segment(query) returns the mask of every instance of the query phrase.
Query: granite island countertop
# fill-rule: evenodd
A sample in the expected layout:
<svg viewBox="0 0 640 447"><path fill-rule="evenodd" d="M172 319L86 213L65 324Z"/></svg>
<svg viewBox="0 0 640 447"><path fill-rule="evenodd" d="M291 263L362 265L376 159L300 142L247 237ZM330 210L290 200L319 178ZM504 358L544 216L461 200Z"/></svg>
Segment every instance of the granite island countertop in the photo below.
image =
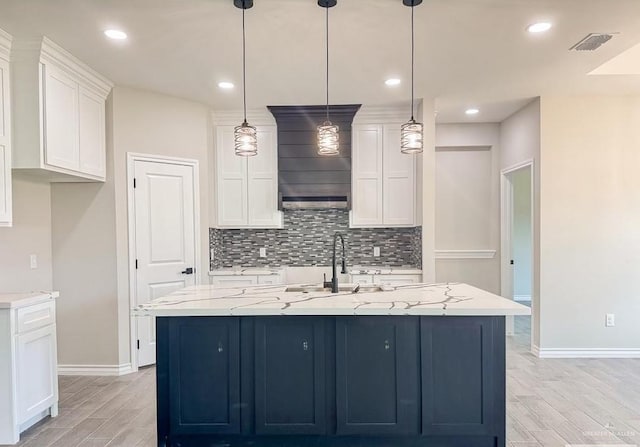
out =
<svg viewBox="0 0 640 447"><path fill-rule="evenodd" d="M368 291L364 289L356 293L345 291L335 294L327 292L285 291L293 285L269 285L228 288L206 285L188 287L134 308L133 314L137 316L254 316L287 315L346 316L363 315L488 316L530 315L531 308L464 283L444 283L440 284L411 284L396 286L383 286L381 291ZM301 288L306 285L294 285Z"/></svg>

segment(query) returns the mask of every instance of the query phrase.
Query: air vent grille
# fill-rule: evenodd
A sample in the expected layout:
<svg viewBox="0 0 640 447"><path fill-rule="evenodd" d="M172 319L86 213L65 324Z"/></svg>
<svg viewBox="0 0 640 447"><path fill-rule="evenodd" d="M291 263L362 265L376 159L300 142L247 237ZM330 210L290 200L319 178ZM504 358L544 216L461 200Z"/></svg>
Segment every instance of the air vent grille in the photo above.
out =
<svg viewBox="0 0 640 447"><path fill-rule="evenodd" d="M594 51L601 47L605 43L612 39L613 35L611 34L607 34L591 33L579 42L569 49L575 51Z"/></svg>

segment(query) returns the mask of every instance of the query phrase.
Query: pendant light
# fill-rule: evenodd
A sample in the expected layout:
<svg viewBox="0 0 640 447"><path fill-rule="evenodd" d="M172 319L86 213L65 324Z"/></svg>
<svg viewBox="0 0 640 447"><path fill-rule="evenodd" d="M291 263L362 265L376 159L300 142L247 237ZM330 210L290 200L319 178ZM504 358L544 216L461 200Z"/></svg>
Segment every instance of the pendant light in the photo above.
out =
<svg viewBox="0 0 640 447"><path fill-rule="evenodd" d="M318 149L318 154L325 156L339 155L339 127L331 123L329 116L329 9L337 4L337 0L318 0L318 5L326 9L325 19L326 37L326 119L323 123L317 127Z"/></svg>
<svg viewBox="0 0 640 447"><path fill-rule="evenodd" d="M234 138L235 154L238 156L248 157L257 155L257 131L255 127L248 124L246 116L246 59L245 10L253 7L253 0L234 0L234 4L237 8L242 9L242 36L243 80L243 113L244 119L242 124L234 128Z"/></svg>
<svg viewBox="0 0 640 447"><path fill-rule="evenodd" d="M411 8L411 119L401 126L401 152L407 154L415 154L423 152L423 124L415 121L414 116L414 59L415 47L414 24L414 7L422 3L422 0L403 0L403 4Z"/></svg>

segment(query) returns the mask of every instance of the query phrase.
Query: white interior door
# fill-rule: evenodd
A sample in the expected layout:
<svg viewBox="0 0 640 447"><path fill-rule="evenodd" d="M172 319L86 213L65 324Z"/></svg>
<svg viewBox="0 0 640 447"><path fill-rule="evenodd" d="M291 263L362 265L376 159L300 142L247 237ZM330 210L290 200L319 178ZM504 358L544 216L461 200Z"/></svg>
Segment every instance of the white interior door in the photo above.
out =
<svg viewBox="0 0 640 447"><path fill-rule="evenodd" d="M135 185L134 194L136 267L135 289L136 295L134 305L139 305L168 294L176 290L195 284L196 243L195 226L196 221L194 167L185 165L144 161L135 161ZM138 367L155 363L155 319L150 317L137 318Z"/></svg>

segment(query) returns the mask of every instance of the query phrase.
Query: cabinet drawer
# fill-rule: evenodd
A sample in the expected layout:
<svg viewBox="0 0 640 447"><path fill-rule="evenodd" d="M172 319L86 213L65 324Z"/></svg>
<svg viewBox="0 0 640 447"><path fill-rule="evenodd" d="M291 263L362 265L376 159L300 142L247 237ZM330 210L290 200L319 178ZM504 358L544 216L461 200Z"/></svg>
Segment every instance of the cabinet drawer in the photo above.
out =
<svg viewBox="0 0 640 447"><path fill-rule="evenodd" d="M55 301L52 300L44 303L17 309L17 333L23 333L55 323Z"/></svg>

